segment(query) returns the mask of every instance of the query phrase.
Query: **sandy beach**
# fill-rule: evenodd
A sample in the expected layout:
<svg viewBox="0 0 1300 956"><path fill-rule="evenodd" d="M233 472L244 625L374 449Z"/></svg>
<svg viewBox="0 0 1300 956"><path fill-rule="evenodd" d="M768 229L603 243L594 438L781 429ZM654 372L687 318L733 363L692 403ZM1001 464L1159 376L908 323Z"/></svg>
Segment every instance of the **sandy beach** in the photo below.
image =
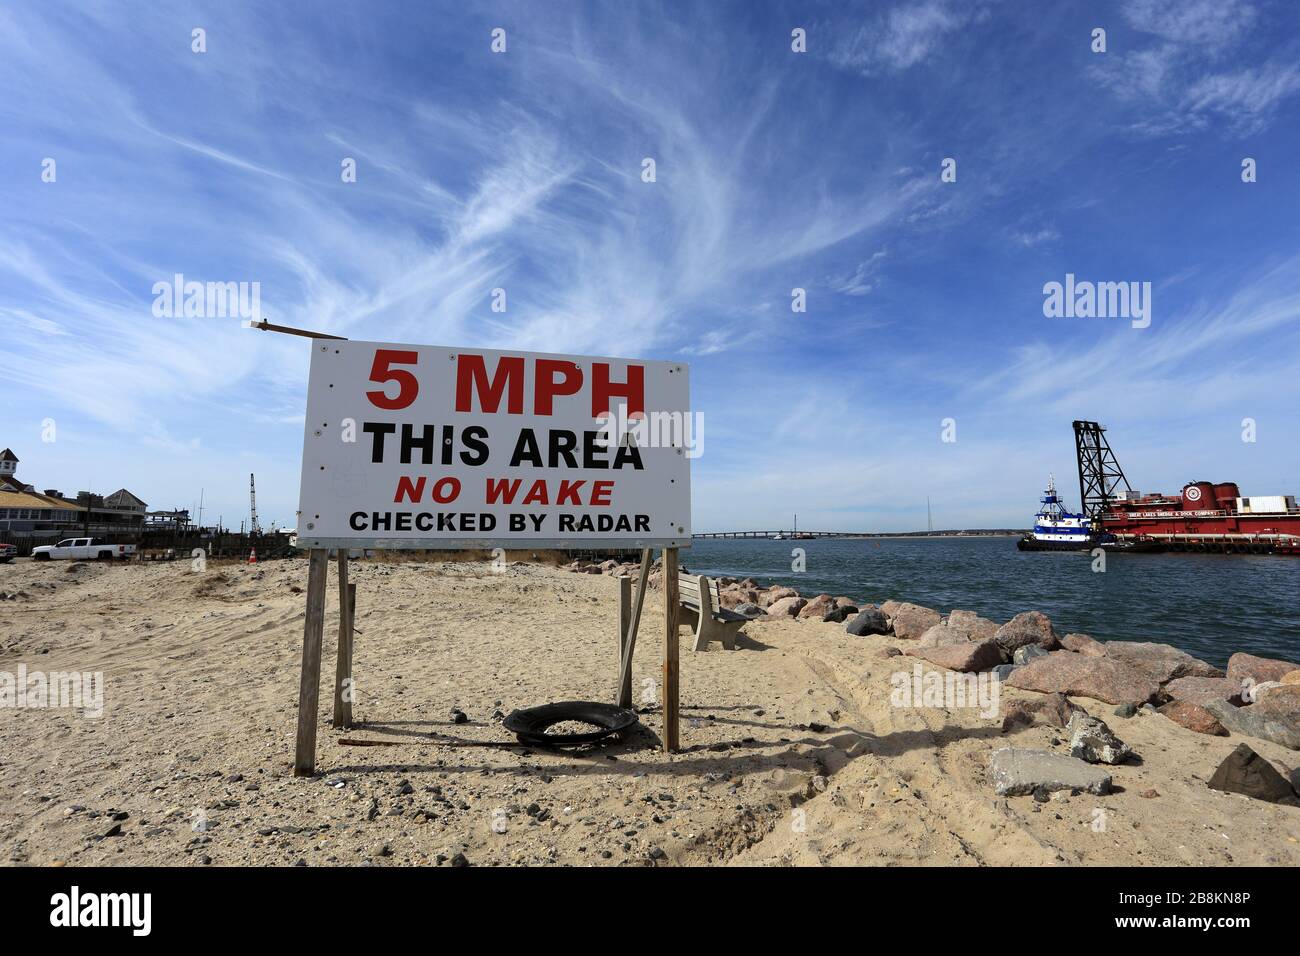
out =
<svg viewBox="0 0 1300 956"><path fill-rule="evenodd" d="M292 777L306 563L301 559L191 570L189 563L129 565L20 563L0 569L0 590L17 596L0 603L0 670L103 671L106 683L102 717L50 709L0 709L0 861L12 865L162 864L167 865L720 865L1300 865L1300 809L1209 789L1207 779L1242 740L1286 774L1300 764L1300 753L1260 739L1194 733L1151 711L1122 719L1097 700L1075 699L1137 751L1141 761L1111 767L1115 793L998 797L990 777L990 753L1005 746L1068 752L1063 730L1042 724L1010 730L974 710L891 706L891 674L914 667L916 658L885 656L908 643L891 636L851 636L842 624L796 619L750 622L734 651L691 652L689 632L681 630L682 752L661 753L659 707L644 706L639 730L612 746L574 753L523 748L500 725L500 716L520 707L567 699L611 700L617 676L616 580L517 562L497 574L488 563L353 562L358 598L355 677L357 728L338 732L328 726L338 605L332 568L316 777ZM635 700L654 701L662 656L662 595L650 592L632 681ZM1006 686L1002 704L1041 696ZM392 742L392 746L350 746L341 739Z"/></svg>

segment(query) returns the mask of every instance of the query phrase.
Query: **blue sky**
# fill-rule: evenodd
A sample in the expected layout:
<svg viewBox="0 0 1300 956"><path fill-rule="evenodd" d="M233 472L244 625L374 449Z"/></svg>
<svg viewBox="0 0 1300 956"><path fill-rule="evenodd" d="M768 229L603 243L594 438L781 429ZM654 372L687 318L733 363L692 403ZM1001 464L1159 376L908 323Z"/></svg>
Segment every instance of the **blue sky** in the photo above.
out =
<svg viewBox="0 0 1300 956"><path fill-rule="evenodd" d="M787 526L794 511L805 529L923 529L928 495L939 527L1023 526L1049 470L1076 501L1071 419L1102 420L1135 488L1173 492L1189 479L1238 480L1246 494L1300 493L1296 418L1300 401L1300 6L1262 0L1101 3L922 0L916 3L546 3L8 4L0 14L0 440L22 458L19 475L40 488L133 490L155 508L190 507L205 493L205 517L245 518L247 473L256 472L263 520L294 521L308 352L303 341L242 329L237 319L154 317L152 286L178 272L198 281L257 281L270 320L365 339L688 360L695 408L705 415L705 452L693 465L695 530ZM1079 279L1152 283L1152 325L1137 330L1125 319L1045 318L1043 283ZM494 287L507 289L507 313L490 310ZM791 312L793 288L807 290L807 313ZM807 31L807 53L791 51L792 29ZM1241 182L1244 157L1256 160L1258 182ZM506 30L506 53L491 52L491 30ZM343 158L356 159L357 182L341 181ZM655 158L657 182L641 181L643 158ZM206 30L206 53L191 51L193 28ZM1106 53L1091 52L1095 27L1106 29ZM941 182L941 163L957 160L956 182ZM1246 417L1257 421L1257 442L1240 440ZM941 441L943 419L956 419L956 442ZM42 182L43 159L56 160L56 181Z"/></svg>

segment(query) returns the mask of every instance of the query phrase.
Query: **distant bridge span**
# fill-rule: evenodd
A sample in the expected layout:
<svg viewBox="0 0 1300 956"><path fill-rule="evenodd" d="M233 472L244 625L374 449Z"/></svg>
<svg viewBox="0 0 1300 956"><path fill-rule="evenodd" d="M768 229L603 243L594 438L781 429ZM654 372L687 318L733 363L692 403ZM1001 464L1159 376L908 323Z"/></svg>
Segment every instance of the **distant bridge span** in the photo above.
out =
<svg viewBox="0 0 1300 956"><path fill-rule="evenodd" d="M1014 529L980 529L976 530L946 530L903 532L837 532L831 531L793 532L785 530L756 530L698 533L691 535L695 539L770 539L779 534L784 540L803 540L825 538L885 538L918 537L985 536L1016 535L1024 532Z"/></svg>

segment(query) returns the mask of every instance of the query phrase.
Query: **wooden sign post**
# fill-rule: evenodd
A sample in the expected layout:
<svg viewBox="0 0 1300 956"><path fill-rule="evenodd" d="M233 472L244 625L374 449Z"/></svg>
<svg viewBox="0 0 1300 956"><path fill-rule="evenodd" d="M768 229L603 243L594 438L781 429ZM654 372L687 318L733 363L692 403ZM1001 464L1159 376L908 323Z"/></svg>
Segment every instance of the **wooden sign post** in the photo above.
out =
<svg viewBox="0 0 1300 956"><path fill-rule="evenodd" d="M328 549L314 547L310 552L300 687L294 771L294 776L312 776L315 770L315 752L322 639L324 626L324 611L328 566Z"/></svg>
<svg viewBox="0 0 1300 956"><path fill-rule="evenodd" d="M349 582L348 552L344 549L338 549L338 572L340 607L333 715L333 728L350 728L353 723L352 703L353 699L352 664L356 585Z"/></svg>
<svg viewBox="0 0 1300 956"><path fill-rule="evenodd" d="M632 708L631 667L651 564L652 549L646 548L642 552L635 599L628 608L626 592L630 592L630 581L626 578L620 579L620 660L619 683L615 701L619 707Z"/></svg>
<svg viewBox="0 0 1300 956"><path fill-rule="evenodd" d="M663 711L664 733L663 744L666 752L673 752L679 749L679 658L678 615L678 548L663 548L662 573L662 585L665 596L665 635L663 677Z"/></svg>
<svg viewBox="0 0 1300 956"><path fill-rule="evenodd" d="M631 701L630 667L627 666L628 639L631 631L632 607L632 581L630 577L625 576L618 578L618 642L617 646L618 658L618 683L615 696L616 707L630 707Z"/></svg>

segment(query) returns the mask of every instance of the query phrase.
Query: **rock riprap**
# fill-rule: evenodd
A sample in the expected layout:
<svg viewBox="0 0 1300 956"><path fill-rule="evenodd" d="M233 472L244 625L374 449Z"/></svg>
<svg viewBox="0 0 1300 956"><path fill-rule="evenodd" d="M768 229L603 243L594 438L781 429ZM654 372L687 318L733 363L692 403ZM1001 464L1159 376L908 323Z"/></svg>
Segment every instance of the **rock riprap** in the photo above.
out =
<svg viewBox="0 0 1300 956"><path fill-rule="evenodd" d="M881 610L890 617L893 632L896 637L908 640L918 638L942 619L938 611L910 603L887 601L881 605Z"/></svg>
<svg viewBox="0 0 1300 956"><path fill-rule="evenodd" d="M883 635L891 633L888 617L880 608L867 607L857 612L859 613L846 623L846 632L851 635L862 636L874 634Z"/></svg>
<svg viewBox="0 0 1300 956"><path fill-rule="evenodd" d="M1020 647L1032 644L1051 650L1060 646L1049 618L1039 611L1026 611L1018 614L996 631L995 638L1005 657L1010 660L1015 651Z"/></svg>
<svg viewBox="0 0 1300 956"><path fill-rule="evenodd" d="M1106 657L1094 657L1063 650L1049 653L1018 668L1005 679L1009 686L1042 693L1058 693L1091 698L1114 704L1141 703L1154 699L1161 690L1158 683L1125 663Z"/></svg>

